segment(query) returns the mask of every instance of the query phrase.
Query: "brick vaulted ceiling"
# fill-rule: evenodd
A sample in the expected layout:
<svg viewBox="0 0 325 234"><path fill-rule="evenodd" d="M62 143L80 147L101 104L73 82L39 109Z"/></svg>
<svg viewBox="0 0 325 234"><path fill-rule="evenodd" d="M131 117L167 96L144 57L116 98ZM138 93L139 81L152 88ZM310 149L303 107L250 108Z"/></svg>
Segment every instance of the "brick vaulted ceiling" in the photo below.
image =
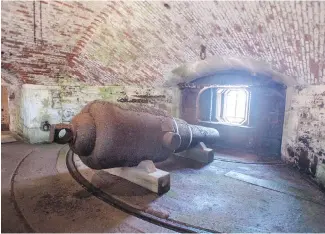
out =
<svg viewBox="0 0 325 234"><path fill-rule="evenodd" d="M184 63L200 61L200 46L205 44L207 58L214 56L238 56L251 58L268 63L274 70L295 78L299 83L312 84L325 84L325 2L195 2L191 1L185 2L156 2L142 2L127 1L123 2L93 1L33 1L15 2L3 1L1 11L2 79L13 84L12 77L17 77L21 83L48 84L56 84L60 78L77 79L88 84L101 85L146 85L150 86L162 84L167 73Z"/></svg>

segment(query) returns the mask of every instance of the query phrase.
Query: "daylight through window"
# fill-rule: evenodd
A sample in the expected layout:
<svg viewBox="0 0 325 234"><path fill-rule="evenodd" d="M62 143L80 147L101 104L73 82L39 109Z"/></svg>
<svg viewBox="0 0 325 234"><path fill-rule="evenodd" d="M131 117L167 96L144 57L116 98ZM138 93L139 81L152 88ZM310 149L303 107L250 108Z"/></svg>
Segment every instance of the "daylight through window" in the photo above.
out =
<svg viewBox="0 0 325 234"><path fill-rule="evenodd" d="M249 94L246 89L241 88L235 89L230 89L217 89L216 99L216 117L219 122L225 122L235 124L239 124L241 125L247 122L248 108L248 100Z"/></svg>

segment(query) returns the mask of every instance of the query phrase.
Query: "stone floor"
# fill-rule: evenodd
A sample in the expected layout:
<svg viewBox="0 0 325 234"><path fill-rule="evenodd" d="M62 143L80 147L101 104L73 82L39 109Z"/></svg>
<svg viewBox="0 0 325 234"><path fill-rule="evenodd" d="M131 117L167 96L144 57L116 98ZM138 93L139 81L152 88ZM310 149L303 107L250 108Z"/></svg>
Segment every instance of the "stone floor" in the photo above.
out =
<svg viewBox="0 0 325 234"><path fill-rule="evenodd" d="M172 157L162 163L158 163L156 167L171 172L171 188L169 192L161 196L157 196L149 191L129 182L101 171L95 171L90 178L87 169L81 173L94 184L106 192L114 195L127 203L140 208L149 207L159 213L167 214L169 218L180 221L222 232L325 232L325 201L324 194L313 184L298 172L276 160L265 162L251 155L233 156L228 155L224 153L217 154L214 162L208 165L204 165L178 157ZM71 177L63 167L65 159L57 155L62 146L54 144L32 145L20 142L2 144L2 200L2 232L170 232L170 231L128 215L118 210L85 192Z"/></svg>

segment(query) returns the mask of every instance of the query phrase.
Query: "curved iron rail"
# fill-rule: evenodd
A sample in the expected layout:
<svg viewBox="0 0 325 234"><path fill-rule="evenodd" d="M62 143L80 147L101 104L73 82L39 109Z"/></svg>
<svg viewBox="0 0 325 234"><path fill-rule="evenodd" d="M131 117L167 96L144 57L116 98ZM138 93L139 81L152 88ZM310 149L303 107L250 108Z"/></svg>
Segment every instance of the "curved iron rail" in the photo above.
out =
<svg viewBox="0 0 325 234"><path fill-rule="evenodd" d="M73 159L74 154L70 149L67 154L66 160L66 164L70 174L80 185L90 193L103 201L124 212L131 215L151 223L177 232L184 233L220 233L216 231L203 228L173 220L160 218L137 209L123 202L104 192L92 184L81 175L77 168Z"/></svg>

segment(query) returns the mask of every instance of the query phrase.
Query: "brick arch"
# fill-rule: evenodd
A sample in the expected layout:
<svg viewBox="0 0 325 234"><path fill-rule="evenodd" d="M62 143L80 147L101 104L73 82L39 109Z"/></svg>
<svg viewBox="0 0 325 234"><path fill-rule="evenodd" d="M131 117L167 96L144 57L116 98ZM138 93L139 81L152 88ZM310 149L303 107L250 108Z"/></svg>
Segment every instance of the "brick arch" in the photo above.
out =
<svg viewBox="0 0 325 234"><path fill-rule="evenodd" d="M210 76L216 73L226 71L233 70L237 70L246 72L250 73L254 75L265 76L269 77L275 81L279 83L283 84L287 86L293 86L299 83L293 78L280 73L271 68L268 64L252 59L240 57L222 57L216 56L206 60L185 64L173 70L165 84L165 85L170 86L176 85L180 83L188 83L202 77Z"/></svg>

